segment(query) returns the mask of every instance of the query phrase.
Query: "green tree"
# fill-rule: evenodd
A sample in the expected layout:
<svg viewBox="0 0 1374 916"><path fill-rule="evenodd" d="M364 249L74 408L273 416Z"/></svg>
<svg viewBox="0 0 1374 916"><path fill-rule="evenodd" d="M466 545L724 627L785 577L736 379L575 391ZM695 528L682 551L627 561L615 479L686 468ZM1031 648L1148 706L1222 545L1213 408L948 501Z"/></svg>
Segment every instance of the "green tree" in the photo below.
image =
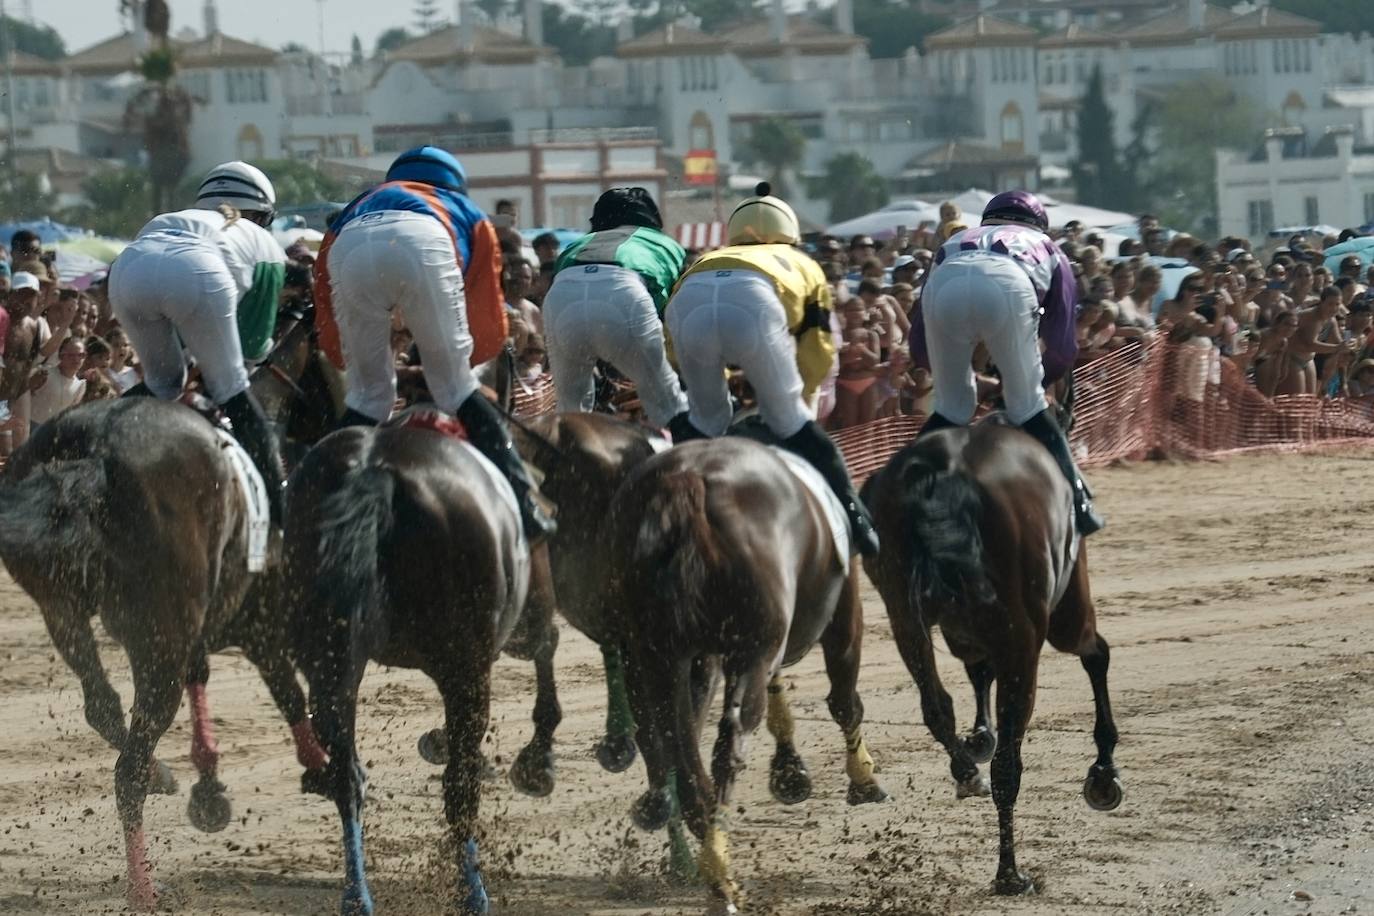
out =
<svg viewBox="0 0 1374 916"><path fill-rule="evenodd" d="M0 26L7 38L6 50L11 42L15 50L49 60L56 60L66 56L66 49L64 41L54 29L48 26L38 26L5 15Z"/></svg>
<svg viewBox="0 0 1374 916"><path fill-rule="evenodd" d="M504 12L506 12L512 5L510 0L475 0L476 5L486 16L489 22L496 22Z"/></svg>
<svg viewBox="0 0 1374 916"><path fill-rule="evenodd" d="M744 164L765 167L769 173L769 179L776 193L784 197L787 193L786 173L802 163L806 139L793 121L783 117L770 117L754 123L746 143L736 153Z"/></svg>
<svg viewBox="0 0 1374 916"><path fill-rule="evenodd" d="M572 66L585 65L598 56L605 56L614 53L616 38L614 29L608 25L598 25L590 20L555 3L544 3L542 7L543 38L546 44L554 48L566 64Z"/></svg>
<svg viewBox="0 0 1374 916"><path fill-rule="evenodd" d="M377 40L375 53L379 55L385 52L393 50L409 42L412 37L404 27L394 27L383 31Z"/></svg>
<svg viewBox="0 0 1374 916"><path fill-rule="evenodd" d="M1374 5L1365 0L1273 0L1273 7L1319 22L1323 32L1347 33L1356 34L1363 32L1367 34L1374 33Z"/></svg>
<svg viewBox="0 0 1374 916"><path fill-rule="evenodd" d="M430 33L443 27L446 23L442 16L437 0L415 0L413 12L416 31L422 35Z"/></svg>
<svg viewBox="0 0 1374 916"><path fill-rule="evenodd" d="M870 55L875 58L894 58L903 56L908 48L920 49L927 36L948 26L952 21L949 17L925 13L909 0L855 0L853 8L853 21L856 34L868 38Z"/></svg>
<svg viewBox="0 0 1374 916"><path fill-rule="evenodd" d="M348 196L342 182L323 173L310 163L302 160L281 159L277 160L263 160L253 163L265 173L273 183L279 208L330 201L340 201Z"/></svg>
<svg viewBox="0 0 1374 916"><path fill-rule="evenodd" d="M813 195L825 198L830 204L829 221L838 222L873 211L887 204L889 200L889 190L885 179L878 174L872 162L858 152L839 153L825 162L825 176L814 182L812 188Z"/></svg>
<svg viewBox="0 0 1374 916"><path fill-rule="evenodd" d="M148 159L152 210L156 212L166 211L168 201L190 162L190 127L193 111L193 101L190 95L175 83L176 55L169 38L170 12L166 0L149 0L144 10L145 26L156 45L138 61L145 84L126 107L125 120L127 126L140 132Z"/></svg>
<svg viewBox="0 0 1374 916"><path fill-rule="evenodd" d="M63 213L63 220L104 235L120 238L131 238L148 219L148 202L152 190L147 172L141 169L125 168L97 172L84 182L82 188L85 201Z"/></svg>
<svg viewBox="0 0 1374 916"><path fill-rule="evenodd" d="M1159 106L1155 145L1147 178L1154 207L1167 225L1205 237L1214 234L1217 212L1215 151L1220 148L1246 148L1254 143L1265 121L1263 114L1248 98L1239 94L1220 76L1208 76L1176 85L1168 90Z"/></svg>
<svg viewBox="0 0 1374 916"><path fill-rule="evenodd" d="M301 42L292 41L285 44L280 48L283 53L299 53L309 51Z"/></svg>
<svg viewBox="0 0 1374 916"><path fill-rule="evenodd" d="M1106 102L1101 67L1095 67L1090 77L1088 86L1080 101L1077 122L1078 160L1072 165L1078 200L1086 204L1123 209L1135 208L1139 194L1135 182L1135 173L1124 164L1115 144L1114 114Z"/></svg>
<svg viewBox="0 0 1374 916"><path fill-rule="evenodd" d="M352 35L351 44L351 64L354 66L361 66L364 62L363 46L359 37L356 33Z"/></svg>
<svg viewBox="0 0 1374 916"><path fill-rule="evenodd" d="M45 193L41 179L38 175L21 173L16 175L12 184L7 175L0 183L0 220L10 222L36 219L52 215L55 202L55 197L50 188Z"/></svg>

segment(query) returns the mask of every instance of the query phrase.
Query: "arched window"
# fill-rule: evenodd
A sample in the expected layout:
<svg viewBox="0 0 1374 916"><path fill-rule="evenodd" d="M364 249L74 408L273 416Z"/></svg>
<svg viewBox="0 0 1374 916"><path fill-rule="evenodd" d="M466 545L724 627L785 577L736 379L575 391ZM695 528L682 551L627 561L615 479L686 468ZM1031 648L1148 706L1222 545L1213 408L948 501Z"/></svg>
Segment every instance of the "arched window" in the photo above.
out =
<svg viewBox="0 0 1374 916"><path fill-rule="evenodd" d="M1014 102L1008 102L1001 111L1000 120L1000 130L1002 146L1006 149L1021 150L1024 144L1024 120L1019 106Z"/></svg>
<svg viewBox="0 0 1374 916"><path fill-rule="evenodd" d="M703 111L696 111L690 119L688 132L689 138L689 149L711 150L715 149L713 126L709 117Z"/></svg>
<svg viewBox="0 0 1374 916"><path fill-rule="evenodd" d="M249 161L262 159L264 155L264 141L262 135L255 125L248 123L243 126L238 133L236 145L238 158Z"/></svg>

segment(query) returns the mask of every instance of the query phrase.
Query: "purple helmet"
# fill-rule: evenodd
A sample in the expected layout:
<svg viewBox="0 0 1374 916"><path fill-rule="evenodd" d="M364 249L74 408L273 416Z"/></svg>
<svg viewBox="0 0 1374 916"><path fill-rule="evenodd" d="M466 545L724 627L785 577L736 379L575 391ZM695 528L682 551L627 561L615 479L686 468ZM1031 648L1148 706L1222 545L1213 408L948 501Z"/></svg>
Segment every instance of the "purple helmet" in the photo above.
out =
<svg viewBox="0 0 1374 916"><path fill-rule="evenodd" d="M984 224L990 219L998 219L1028 225L1043 231L1048 231L1049 221L1044 207L1035 195L1025 190L1013 190L1001 193L993 197L987 204L983 213Z"/></svg>

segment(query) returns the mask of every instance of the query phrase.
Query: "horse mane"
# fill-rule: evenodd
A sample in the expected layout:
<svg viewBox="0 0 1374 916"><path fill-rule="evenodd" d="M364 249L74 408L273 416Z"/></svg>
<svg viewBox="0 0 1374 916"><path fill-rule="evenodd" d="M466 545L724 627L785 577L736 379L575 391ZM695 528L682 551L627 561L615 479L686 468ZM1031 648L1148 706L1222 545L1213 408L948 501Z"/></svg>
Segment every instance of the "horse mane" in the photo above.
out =
<svg viewBox="0 0 1374 916"><path fill-rule="evenodd" d="M905 505L904 517L910 519L909 534L913 541L910 598L914 609L930 601L959 606L986 604L995 600L996 594L987 572L980 524L983 508L983 493L977 482L967 470L954 464L947 454L926 449L913 449L901 469L900 497Z"/></svg>

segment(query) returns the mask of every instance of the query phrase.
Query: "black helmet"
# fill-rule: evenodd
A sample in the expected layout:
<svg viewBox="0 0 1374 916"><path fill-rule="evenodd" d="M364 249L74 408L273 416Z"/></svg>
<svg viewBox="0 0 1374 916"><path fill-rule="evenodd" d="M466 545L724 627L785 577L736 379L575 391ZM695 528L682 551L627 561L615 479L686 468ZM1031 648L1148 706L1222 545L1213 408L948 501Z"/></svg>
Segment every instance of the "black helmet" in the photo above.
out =
<svg viewBox="0 0 1374 916"><path fill-rule="evenodd" d="M653 199L647 190L641 187L621 187L609 189L596 200L590 222L592 231L601 231L627 225L638 226L662 230L663 224L661 215Z"/></svg>

